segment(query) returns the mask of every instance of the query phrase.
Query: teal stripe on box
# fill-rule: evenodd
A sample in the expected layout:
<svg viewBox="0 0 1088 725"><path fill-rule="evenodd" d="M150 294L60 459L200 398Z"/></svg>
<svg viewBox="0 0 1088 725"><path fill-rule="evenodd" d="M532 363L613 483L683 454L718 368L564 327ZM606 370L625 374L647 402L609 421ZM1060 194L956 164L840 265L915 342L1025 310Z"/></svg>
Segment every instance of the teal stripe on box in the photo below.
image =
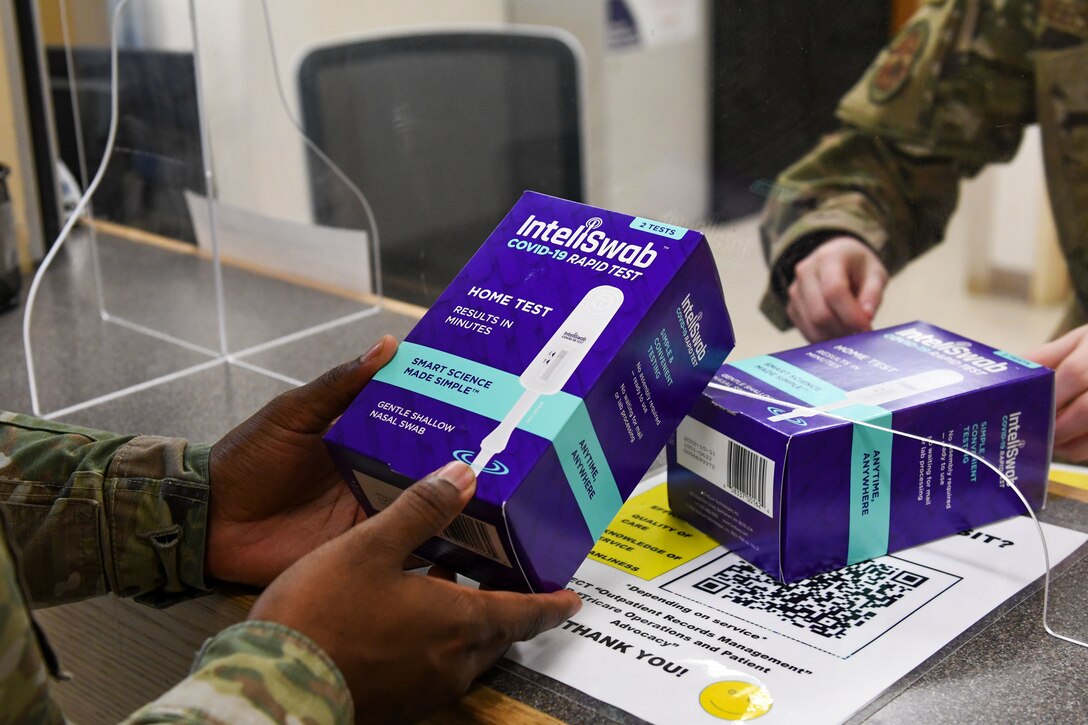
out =
<svg viewBox="0 0 1088 725"><path fill-rule="evenodd" d="M584 404L581 400L568 423L554 440L554 447L569 485L576 499L593 541L601 536L623 504L617 485Z"/></svg>
<svg viewBox="0 0 1088 725"><path fill-rule="evenodd" d="M689 230L685 228L672 225L640 217L636 217L631 221L630 228L651 233L671 239L681 239Z"/></svg>
<svg viewBox="0 0 1088 725"><path fill-rule="evenodd" d="M864 426L853 424L850 479L850 515L847 563L852 564L887 554L890 528L891 475L893 434ZM872 405L851 405L835 411L842 416L887 427L892 424L892 413Z"/></svg>
<svg viewBox="0 0 1088 725"><path fill-rule="evenodd" d="M618 488L583 401L567 392L541 396L521 421L518 428L552 441L565 475L594 541L602 534L622 504ZM409 342L402 342L393 359L375 375L374 379L499 421L507 414L525 391L517 376L450 353ZM449 375L452 370L480 380L467 384L462 377ZM460 382L465 388L450 387L445 381Z"/></svg>
<svg viewBox="0 0 1088 725"><path fill-rule="evenodd" d="M890 480L893 434L854 424L852 428L852 442L850 484L850 512L847 561L851 564L887 554L890 525ZM797 367L771 356L761 356L735 362L730 365L813 406L840 401L846 397L846 392ZM891 427L892 413L878 406L862 404L853 404L830 411L836 416Z"/></svg>
<svg viewBox="0 0 1088 725"><path fill-rule="evenodd" d="M772 356L763 355L734 362L729 365L738 369L778 389L804 401L810 406L815 406L838 401L846 397L846 392L804 370Z"/></svg>
<svg viewBox="0 0 1088 725"><path fill-rule="evenodd" d="M1011 353L1001 350L995 350L994 354L1005 359L1009 360L1029 369L1033 369L1041 367L1041 365Z"/></svg>
<svg viewBox="0 0 1088 725"><path fill-rule="evenodd" d="M522 395L524 389L515 375L450 353L409 342L401 342L393 359L376 374L374 379L499 421L506 415ZM520 429L553 441L582 401L578 397L561 392L540 397L518 425ZM490 386L477 381L467 381L450 374L451 371L489 382Z"/></svg>

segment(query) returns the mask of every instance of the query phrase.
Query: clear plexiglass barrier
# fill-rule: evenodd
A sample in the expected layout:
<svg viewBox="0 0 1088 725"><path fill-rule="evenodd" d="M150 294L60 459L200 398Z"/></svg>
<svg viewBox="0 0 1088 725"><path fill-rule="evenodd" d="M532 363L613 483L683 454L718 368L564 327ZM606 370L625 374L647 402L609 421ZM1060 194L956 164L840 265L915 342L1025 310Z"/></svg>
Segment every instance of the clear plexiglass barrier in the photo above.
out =
<svg viewBox="0 0 1088 725"><path fill-rule="evenodd" d="M24 339L34 413L57 416L228 363L293 385L307 371L291 370L290 357L267 361L267 351L297 345L375 314L382 296L378 264L379 229L364 193L303 129L296 78L282 67L268 5L255 0L246 16L210 3L116 2L105 22L108 46L80 43L65 0L57 10L65 45L50 50L50 60L62 67L69 115L57 114L63 151L74 152L74 164L63 164L68 176L68 222L34 277L25 311ZM223 32L228 26L238 31L228 44ZM236 55L244 45L248 70Z"/></svg>
<svg viewBox="0 0 1088 725"><path fill-rule="evenodd" d="M323 371L305 351L321 349L328 364L362 352L380 331L404 335L527 188L708 233L737 333L736 358L792 347L804 341L797 329L781 332L759 309L767 285L790 282L769 275L758 215L767 205L828 196L783 180L782 173L841 127L835 108L856 83L875 106L891 108L912 88L911 65L882 60L864 77L882 47L911 27L897 2L855 3L850 28L817 16L817 10L701 0L598 0L587 2L532 0L414 0L396 3L176 0L38 0L63 199L70 229L40 267L27 308L25 338L34 412L55 417L141 389L220 368L243 368L292 386ZM1017 353L1026 353L1055 329L1068 293L1047 205L1038 135L1029 127L1013 164L990 169L963 187L959 209L942 232L948 241L905 267L886 288L874 327L921 318Z"/></svg>

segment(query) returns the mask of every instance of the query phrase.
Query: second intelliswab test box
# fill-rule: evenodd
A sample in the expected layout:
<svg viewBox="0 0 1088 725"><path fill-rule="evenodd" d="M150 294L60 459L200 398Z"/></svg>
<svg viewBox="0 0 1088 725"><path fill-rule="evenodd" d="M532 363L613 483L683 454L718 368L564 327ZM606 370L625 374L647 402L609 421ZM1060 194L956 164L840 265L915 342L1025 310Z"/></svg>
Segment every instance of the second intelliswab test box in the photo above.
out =
<svg viewBox="0 0 1088 725"><path fill-rule="evenodd" d="M710 246L699 232L527 191L398 348L396 356L374 378L325 437L335 461L369 515L386 507L409 484L457 458L477 470L477 491L464 511L446 530L419 549L420 555L490 586L527 591L548 591L564 587L735 344Z"/></svg>
<svg viewBox="0 0 1088 725"><path fill-rule="evenodd" d="M998 475L970 455L931 443L940 440L984 457L1012 480L1033 508L1041 508L1045 499L1054 422L1054 373L1045 367L921 321L725 364L670 442L668 485L670 509L775 578L788 583L1026 512L1021 502ZM822 412L881 426L882 430L825 416ZM907 432L924 440L893 434L890 430Z"/></svg>

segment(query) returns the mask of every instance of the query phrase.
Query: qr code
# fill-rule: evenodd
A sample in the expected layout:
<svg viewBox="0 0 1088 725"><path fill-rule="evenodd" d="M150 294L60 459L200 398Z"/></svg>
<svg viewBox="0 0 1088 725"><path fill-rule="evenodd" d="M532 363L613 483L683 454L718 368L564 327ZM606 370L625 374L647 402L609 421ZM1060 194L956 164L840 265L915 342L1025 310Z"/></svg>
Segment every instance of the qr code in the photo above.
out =
<svg viewBox="0 0 1088 725"><path fill-rule="evenodd" d="M959 581L959 577L889 555L790 584L781 584L733 554L728 554L663 585L666 590L838 656L847 657L864 647Z"/></svg>
<svg viewBox="0 0 1088 725"><path fill-rule="evenodd" d="M819 575L793 584L778 583L746 562L734 563L694 584L697 589L729 600L748 609L765 611L776 614L784 621L826 638L842 639L851 628L859 626L872 619L879 611L896 603L907 593L928 581L929 577L886 564L869 561L849 567L841 571Z"/></svg>

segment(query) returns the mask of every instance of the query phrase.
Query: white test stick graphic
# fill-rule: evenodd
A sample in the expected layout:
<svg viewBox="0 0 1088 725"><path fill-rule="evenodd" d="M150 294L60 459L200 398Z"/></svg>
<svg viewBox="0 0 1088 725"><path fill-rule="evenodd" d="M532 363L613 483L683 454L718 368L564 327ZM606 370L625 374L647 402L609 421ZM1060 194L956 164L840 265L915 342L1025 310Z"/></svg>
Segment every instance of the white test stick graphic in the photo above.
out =
<svg viewBox="0 0 1088 725"><path fill-rule="evenodd" d="M932 391L962 382L964 377L957 371L945 369L936 369L889 381L882 382L847 392L845 399L813 407L796 407L793 411L779 414L767 419L771 422L777 422L794 418L804 418L856 404L880 405L917 394Z"/></svg>
<svg viewBox="0 0 1088 725"><path fill-rule="evenodd" d="M484 471L492 458L505 450L513 431L532 407L539 396L557 393L561 390L618 311L624 300L623 292L616 287L604 285L590 289L518 378L525 391L495 429L482 440L479 453L470 465L477 475Z"/></svg>

